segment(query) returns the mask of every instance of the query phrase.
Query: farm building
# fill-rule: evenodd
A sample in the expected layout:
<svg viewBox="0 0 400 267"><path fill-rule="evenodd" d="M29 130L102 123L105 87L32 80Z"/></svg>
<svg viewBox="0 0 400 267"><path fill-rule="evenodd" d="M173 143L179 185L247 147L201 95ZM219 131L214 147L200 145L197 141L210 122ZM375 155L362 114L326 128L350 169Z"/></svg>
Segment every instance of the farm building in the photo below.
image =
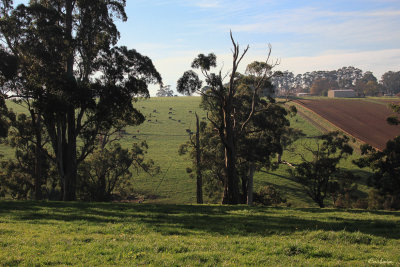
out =
<svg viewBox="0 0 400 267"><path fill-rule="evenodd" d="M332 98L339 97L347 98L356 97L356 94L354 90L340 89L342 90L329 90L328 93L328 97Z"/></svg>

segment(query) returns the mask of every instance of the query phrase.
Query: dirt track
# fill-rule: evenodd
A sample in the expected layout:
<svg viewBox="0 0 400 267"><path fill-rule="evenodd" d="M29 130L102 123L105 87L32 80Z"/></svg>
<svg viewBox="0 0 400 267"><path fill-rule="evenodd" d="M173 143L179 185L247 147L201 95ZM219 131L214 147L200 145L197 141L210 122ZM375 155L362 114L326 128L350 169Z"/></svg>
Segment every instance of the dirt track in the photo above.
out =
<svg viewBox="0 0 400 267"><path fill-rule="evenodd" d="M359 100L333 99L318 99L312 100L309 99L305 100L296 100L296 102L313 111L349 134L379 149L383 149L388 140L400 135L400 126L392 126L387 124L386 119L389 116L393 114L387 105Z"/></svg>

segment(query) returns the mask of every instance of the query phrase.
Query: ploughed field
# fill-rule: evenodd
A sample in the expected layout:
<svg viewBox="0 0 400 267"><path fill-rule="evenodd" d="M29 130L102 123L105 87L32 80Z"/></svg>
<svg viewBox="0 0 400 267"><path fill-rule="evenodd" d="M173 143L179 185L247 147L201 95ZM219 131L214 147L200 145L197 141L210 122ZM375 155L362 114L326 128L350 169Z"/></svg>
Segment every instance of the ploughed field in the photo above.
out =
<svg viewBox="0 0 400 267"><path fill-rule="evenodd" d="M296 102L316 113L330 122L347 133L360 140L371 145L376 148L381 149L385 147L387 141L399 135L400 135L400 126L394 126L390 125L386 122L386 118L394 114L388 106L392 102L399 102L399 100L392 101L386 100L378 100L344 99L303 99L301 100L296 100Z"/></svg>

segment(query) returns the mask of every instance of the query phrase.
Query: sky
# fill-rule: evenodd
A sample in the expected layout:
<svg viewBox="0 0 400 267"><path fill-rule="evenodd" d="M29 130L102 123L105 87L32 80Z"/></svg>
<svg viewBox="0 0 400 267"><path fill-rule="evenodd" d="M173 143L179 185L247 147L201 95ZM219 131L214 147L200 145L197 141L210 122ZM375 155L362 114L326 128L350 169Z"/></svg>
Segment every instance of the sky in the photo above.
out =
<svg viewBox="0 0 400 267"><path fill-rule="evenodd" d="M353 66L366 71L372 71L379 80L382 74L387 71L400 71L400 0L311 0L307 1L295 0L141 0L127 0L126 10L128 17L127 22L116 22L121 35L119 44L135 49L142 54L150 57L163 79L164 84L175 90L176 82L186 70L190 69L191 62L200 53L216 53L218 61L218 71L228 72L232 63L232 45L229 35L230 30L242 49L249 45L250 49L243 60L239 71L244 71L246 65L254 61L266 61L269 43L272 47L272 59L281 62L275 70L288 70L297 74L315 70L332 70L347 66ZM157 87L151 86L151 95L155 95Z"/></svg>

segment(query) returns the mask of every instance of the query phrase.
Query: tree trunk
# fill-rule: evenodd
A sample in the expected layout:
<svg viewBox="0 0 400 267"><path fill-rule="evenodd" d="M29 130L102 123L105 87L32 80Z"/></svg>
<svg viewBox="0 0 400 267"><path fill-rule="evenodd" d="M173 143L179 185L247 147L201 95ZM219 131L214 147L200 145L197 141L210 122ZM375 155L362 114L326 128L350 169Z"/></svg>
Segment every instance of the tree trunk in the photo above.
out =
<svg viewBox="0 0 400 267"><path fill-rule="evenodd" d="M232 151L231 147L226 147L228 148L225 148L225 186L224 191L223 204L239 204L239 192L238 181L236 171L236 158L235 151Z"/></svg>
<svg viewBox="0 0 400 267"><path fill-rule="evenodd" d="M253 204L253 187L254 185L253 180L255 171L255 167L254 163L250 163L249 170L248 178L247 193L247 204L250 206L254 205Z"/></svg>
<svg viewBox="0 0 400 267"><path fill-rule="evenodd" d="M222 204L239 204L239 185L236 170L236 155L235 138L233 122L231 116L232 112L229 112L229 108L224 112L225 134L224 132L225 138L225 177L224 194Z"/></svg>
<svg viewBox="0 0 400 267"><path fill-rule="evenodd" d="M241 204L246 204L247 202L248 186L248 178L247 174L244 174L241 178L242 191L242 195L240 196L240 200Z"/></svg>
<svg viewBox="0 0 400 267"><path fill-rule="evenodd" d="M76 200L75 184L76 180L76 173L71 172L73 171L68 170L68 171L65 175L64 180L64 184L63 201L72 201Z"/></svg>
<svg viewBox="0 0 400 267"><path fill-rule="evenodd" d="M203 204L203 200L202 183L201 161L201 157L200 140L200 130L199 119L197 113L195 113L196 119L196 141L195 145L196 153L196 174L197 184L196 191L197 203L199 204Z"/></svg>
<svg viewBox="0 0 400 267"><path fill-rule="evenodd" d="M35 135L36 142L35 147L35 152L34 175L34 199L36 200L40 200L43 198L42 193L41 186L43 182L42 181L42 158L43 160L42 153L42 146L41 123L41 118L40 114L35 114L34 110L30 109L32 124L32 125Z"/></svg>
<svg viewBox="0 0 400 267"><path fill-rule="evenodd" d="M64 201L72 201L76 200L76 191L77 169L77 159L76 140L75 117L75 113L73 107L70 107L67 116L68 140L67 144L65 147L67 156L68 157L64 158L66 168L65 172L66 174L65 178L64 197Z"/></svg>
<svg viewBox="0 0 400 267"><path fill-rule="evenodd" d="M75 144L70 144L66 147L66 151L69 156L70 157L65 157L64 160L63 165L65 166L64 171L64 177L63 182L64 180L63 193L63 200L66 201L75 201L76 199L76 188L77 174L76 157L76 153L74 154L70 153L75 149L71 148L77 145Z"/></svg>
<svg viewBox="0 0 400 267"><path fill-rule="evenodd" d="M77 169L76 140L77 136L75 124L75 111L72 104L68 104L69 106L65 115L66 119L65 123L65 127L68 136L63 135L63 144L62 149L66 151L59 153L63 155L64 179L64 184L63 201L71 201L76 200L76 191ZM73 0L66 0L65 33L65 38L68 45L67 49L65 70L67 78L67 87L63 90L74 91L75 87L73 69L74 57L72 39L72 23L73 19L72 15L73 11Z"/></svg>

